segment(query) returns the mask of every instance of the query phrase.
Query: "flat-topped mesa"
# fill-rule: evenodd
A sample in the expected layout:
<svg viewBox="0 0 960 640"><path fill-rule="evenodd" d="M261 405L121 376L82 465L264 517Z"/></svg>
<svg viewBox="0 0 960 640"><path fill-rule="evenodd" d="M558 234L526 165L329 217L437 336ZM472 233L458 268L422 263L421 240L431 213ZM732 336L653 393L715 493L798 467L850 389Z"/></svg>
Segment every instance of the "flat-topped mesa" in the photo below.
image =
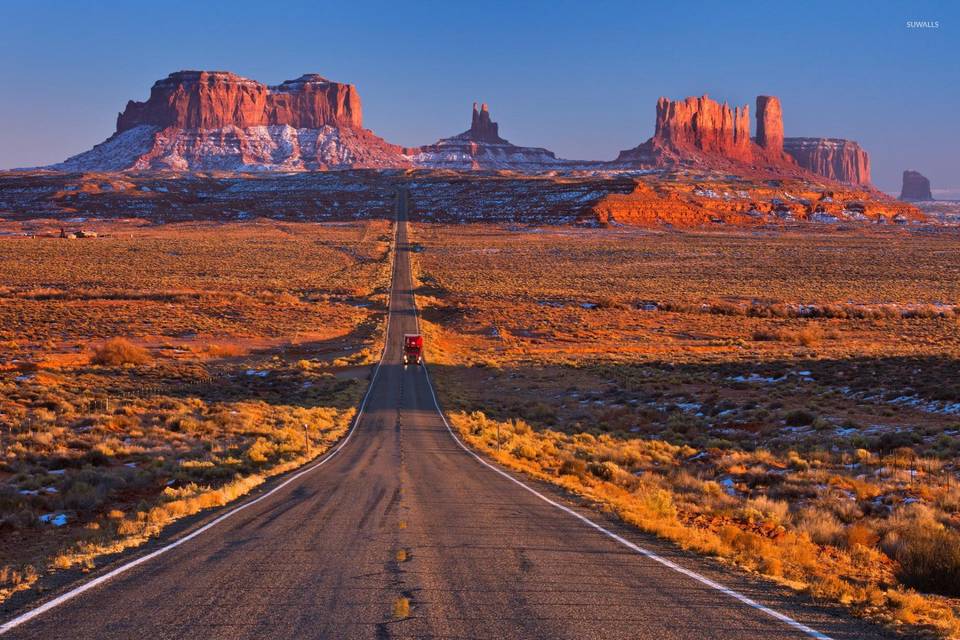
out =
<svg viewBox="0 0 960 640"><path fill-rule="evenodd" d="M471 126L469 130L456 137L478 142L485 142L493 144L509 144L506 140L499 137L498 128L498 124L492 121L487 104L483 103L479 109L477 103L474 101L473 106Z"/></svg>
<svg viewBox="0 0 960 640"><path fill-rule="evenodd" d="M194 130L218 129L229 126L242 128L270 125L288 125L295 128L319 128L326 125L362 129L362 109L357 89L352 85L332 82L314 73L271 87L229 72L211 71L178 71L155 83L146 102L130 101L117 120L117 133L142 125Z"/></svg>
<svg viewBox="0 0 960 640"><path fill-rule="evenodd" d="M135 171L158 170L189 171L303 171L366 168L400 168L412 165L401 147L390 144L362 127L362 112L359 94L353 85L333 82L317 74L307 74L272 87L226 71L178 71L153 84L149 98L143 102L130 101L117 119L117 131L107 141L52 167L72 171Z"/></svg>
<svg viewBox="0 0 960 640"><path fill-rule="evenodd" d="M751 149L749 110L747 105L731 109L726 103L720 104L705 95L701 97L689 97L681 101L673 101L663 97L658 100L656 111L656 128L653 140L654 145L680 150L693 150L743 161L750 161L752 156Z"/></svg>
<svg viewBox="0 0 960 640"><path fill-rule="evenodd" d="M267 96L267 124L276 125L287 125L297 128L318 128L327 125L362 129L362 109L359 95L354 85L332 82L317 74L306 74L294 80L288 80L277 86L269 88L270 92Z"/></svg>
<svg viewBox="0 0 960 640"><path fill-rule="evenodd" d="M842 183L869 187L871 180L869 155L855 142L850 140L835 138L786 137L784 141L784 151L795 159L800 167L817 174Z"/></svg>

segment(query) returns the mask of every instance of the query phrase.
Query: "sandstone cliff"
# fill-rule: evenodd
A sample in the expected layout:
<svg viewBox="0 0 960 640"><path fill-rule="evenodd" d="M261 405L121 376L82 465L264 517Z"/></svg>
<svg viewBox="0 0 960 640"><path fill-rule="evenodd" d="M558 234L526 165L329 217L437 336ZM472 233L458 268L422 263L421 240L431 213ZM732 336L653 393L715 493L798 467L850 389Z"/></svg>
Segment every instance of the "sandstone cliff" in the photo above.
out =
<svg viewBox="0 0 960 640"><path fill-rule="evenodd" d="M705 95L699 98L689 97L682 101L672 101L663 97L658 100L656 112L656 128L654 139L665 147L675 151L694 150L748 162L752 156L750 146L749 106L745 105L732 109L725 103L721 105Z"/></svg>
<svg viewBox="0 0 960 640"><path fill-rule="evenodd" d="M814 173L845 184L866 186L870 184L870 163L868 154L854 141L835 138L820 138L796 137L784 139L784 148L796 161L798 165Z"/></svg>
<svg viewBox="0 0 960 640"><path fill-rule="evenodd" d="M142 125L149 125L161 128L174 127L181 129L217 129L229 126L244 128L258 126L285 125L297 128L318 128L327 126L362 128L362 112L359 95L353 85L331 82L316 74L308 74L273 87L227 72L179 71L154 84L147 102L130 101L117 120L117 133Z"/></svg>

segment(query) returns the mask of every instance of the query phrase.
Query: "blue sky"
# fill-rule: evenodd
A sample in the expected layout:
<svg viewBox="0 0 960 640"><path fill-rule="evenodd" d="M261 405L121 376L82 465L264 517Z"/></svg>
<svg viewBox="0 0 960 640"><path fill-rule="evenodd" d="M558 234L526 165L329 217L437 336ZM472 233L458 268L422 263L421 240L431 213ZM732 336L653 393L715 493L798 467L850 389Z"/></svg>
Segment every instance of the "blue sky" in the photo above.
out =
<svg viewBox="0 0 960 640"><path fill-rule="evenodd" d="M934 189L960 190L960 2L748 2L440 2L53 2L4 2L0 34L0 168L56 162L108 138L127 99L145 100L153 81L184 68L229 70L271 84L312 72L359 86L367 126L394 144L421 145L466 129L473 100L487 101L503 135L514 143L547 147L567 158L608 159L652 135L656 98L706 94L736 104L752 103L758 93L781 96L787 135L847 137L859 141L872 155L874 182L885 190L897 190L903 169L917 169L932 179ZM939 29L908 29L907 20L940 21Z"/></svg>

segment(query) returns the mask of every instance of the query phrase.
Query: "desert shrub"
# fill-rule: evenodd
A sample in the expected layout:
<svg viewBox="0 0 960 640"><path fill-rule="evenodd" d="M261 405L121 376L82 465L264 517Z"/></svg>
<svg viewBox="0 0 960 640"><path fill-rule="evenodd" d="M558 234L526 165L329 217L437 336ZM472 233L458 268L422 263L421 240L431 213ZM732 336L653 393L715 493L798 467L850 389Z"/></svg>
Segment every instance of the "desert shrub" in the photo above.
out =
<svg viewBox="0 0 960 640"><path fill-rule="evenodd" d="M17 568L8 565L0 568L0 586L17 586L24 583L32 583L38 576L37 572L34 566L30 565L25 565L21 568Z"/></svg>
<svg viewBox="0 0 960 640"><path fill-rule="evenodd" d="M270 304L287 306L297 304L301 301L299 298L287 292L282 292L262 291L259 295L260 300L266 304Z"/></svg>
<svg viewBox="0 0 960 640"><path fill-rule="evenodd" d="M838 340L841 335L834 329L825 330L814 324L795 331L786 329L759 329L753 332L752 337L753 341L769 341L792 342L808 347L816 346L825 339Z"/></svg>
<svg viewBox="0 0 960 640"><path fill-rule="evenodd" d="M64 496L64 504L70 508L80 510L89 510L97 506L100 500L97 489L89 484L81 481L73 483Z"/></svg>
<svg viewBox="0 0 960 640"><path fill-rule="evenodd" d="M844 527L832 513L815 507L810 507L800 512L797 526L798 530L808 535L810 539L818 544L833 545L839 541L844 533Z"/></svg>
<svg viewBox="0 0 960 640"><path fill-rule="evenodd" d="M769 575L780 575L782 571L782 561L777 550L769 539L728 524L720 530L720 538L735 554L743 563L759 570Z"/></svg>
<svg viewBox="0 0 960 640"><path fill-rule="evenodd" d="M657 488L658 489L648 490L640 494L640 502L646 512L658 518L667 519L675 519L677 515L677 509L673 501L673 497L671 493L665 489Z"/></svg>
<svg viewBox="0 0 960 640"><path fill-rule="evenodd" d="M246 457L255 464L262 464L267 462L269 458L275 451L274 446L262 438L258 438L246 451Z"/></svg>
<svg viewBox="0 0 960 640"><path fill-rule="evenodd" d="M531 434L532 430L529 424L522 420L513 420L513 430L515 434L520 435L526 435Z"/></svg>
<svg viewBox="0 0 960 640"><path fill-rule="evenodd" d="M585 461L577 458L567 458L562 463L559 469L559 475L571 475L581 478L585 476L587 472L587 465Z"/></svg>
<svg viewBox="0 0 960 640"><path fill-rule="evenodd" d="M726 315L730 316L741 315L743 314L743 310L735 304L723 301L711 303L709 309L709 313L716 315Z"/></svg>
<svg viewBox="0 0 960 640"><path fill-rule="evenodd" d="M210 343L205 349L206 353L212 357L219 358L233 357L243 355L245 352L243 348L238 345Z"/></svg>
<svg viewBox="0 0 960 640"><path fill-rule="evenodd" d="M786 502L772 499L765 496L758 496L747 501L746 506L746 510L751 511L755 511L762 515L764 519L776 524L785 524L789 519L789 506Z"/></svg>
<svg viewBox="0 0 960 640"><path fill-rule="evenodd" d="M808 347L818 345L824 338L824 332L818 327L810 326L802 329L796 333L796 341L800 344Z"/></svg>
<svg viewBox="0 0 960 640"><path fill-rule="evenodd" d="M513 456L529 460L535 460L538 454L537 449L532 445L525 443L520 443L511 451Z"/></svg>
<svg viewBox="0 0 960 640"><path fill-rule="evenodd" d="M752 337L753 341L777 341L782 340L782 332L763 329L760 329L753 332Z"/></svg>
<svg viewBox="0 0 960 640"><path fill-rule="evenodd" d="M848 548L852 549L859 545L866 547L874 547L879 541L879 536L868 524L861 522L857 522L847 527L845 535Z"/></svg>
<svg viewBox="0 0 960 640"><path fill-rule="evenodd" d="M91 361L95 364L107 366L119 366L127 364L135 365L144 364L150 361L151 357L148 351L124 338L117 337L109 340L94 349Z"/></svg>
<svg viewBox="0 0 960 640"><path fill-rule="evenodd" d="M587 469L591 474L600 479L607 481L611 480L618 469L617 464L607 461L609 462L591 462L587 465Z"/></svg>
<svg viewBox="0 0 960 640"><path fill-rule="evenodd" d="M912 431L902 430L904 431L889 431L882 433L876 443L876 448L883 452L888 453L900 448L908 447L918 440L920 436Z"/></svg>
<svg viewBox="0 0 960 640"><path fill-rule="evenodd" d="M809 426L815 422L816 418L813 414L805 410L799 409L788 412L785 417L785 423L789 426Z"/></svg>
<svg viewBox="0 0 960 640"><path fill-rule="evenodd" d="M898 576L903 583L920 590L951 596L960 596L960 534L952 530L919 522L914 525L900 531L894 555L900 566Z"/></svg>

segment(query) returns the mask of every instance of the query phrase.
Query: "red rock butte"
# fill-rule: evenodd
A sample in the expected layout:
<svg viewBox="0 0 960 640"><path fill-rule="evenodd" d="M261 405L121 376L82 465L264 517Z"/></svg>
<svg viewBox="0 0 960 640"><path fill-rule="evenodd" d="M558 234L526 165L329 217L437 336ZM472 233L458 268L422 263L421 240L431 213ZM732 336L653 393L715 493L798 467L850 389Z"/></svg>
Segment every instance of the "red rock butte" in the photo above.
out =
<svg viewBox="0 0 960 640"><path fill-rule="evenodd" d="M769 96L758 96L756 100L757 133L756 138L757 144L771 154L783 155L784 135L781 104L777 97Z"/></svg>
<svg viewBox="0 0 960 640"><path fill-rule="evenodd" d="M362 110L359 94L353 85L329 81L318 74L307 74L271 87L229 72L211 71L178 71L155 83L146 102L130 101L117 120L117 133L142 125L188 129L217 129L229 126L242 128L270 125L286 125L296 128L319 128L326 125L362 129Z"/></svg>
<svg viewBox="0 0 960 640"><path fill-rule="evenodd" d="M836 138L793 137L784 139L784 150L797 161L800 166L814 173L842 183L866 186L871 182L869 155L855 141Z"/></svg>
<svg viewBox="0 0 960 640"><path fill-rule="evenodd" d="M899 199L905 201L932 201L933 199L929 180L919 172L911 170L904 170L903 175L902 189Z"/></svg>
<svg viewBox="0 0 960 640"><path fill-rule="evenodd" d="M744 161L751 160L750 139L749 107L745 106L732 109L725 103L721 105L705 95L701 97L689 97L682 101L672 101L663 97L658 100L656 110L656 127L654 139L671 148L681 150L688 148Z"/></svg>
<svg viewBox="0 0 960 640"><path fill-rule="evenodd" d="M498 123L492 121L490 115L488 105L484 102L479 109L476 102L473 105L472 121L470 129L459 136L468 139L478 142L485 142L493 144L508 144L507 141L499 137Z"/></svg>
<svg viewBox="0 0 960 640"><path fill-rule="evenodd" d="M464 170L507 170L533 173L553 169L573 168L579 163L559 159L547 149L514 145L499 136L498 123L492 120L487 103L479 105L474 101L470 128L456 136L440 139L436 143L406 150L415 165L426 168Z"/></svg>
<svg viewBox="0 0 960 640"><path fill-rule="evenodd" d="M614 161L566 160L541 147L517 146L502 138L486 104L474 103L469 130L424 146L408 148L393 145L364 129L360 96L354 85L334 82L314 73L271 86L225 71L178 71L154 83L146 102L130 101L118 116L116 133L103 143L50 168L65 170L144 170L305 171L356 168L383 169L417 167L462 170L509 170L530 173L563 170L615 171L680 166L760 178L826 179L842 183L867 186L870 182L869 157L854 141L830 138L785 138L781 102L774 96L756 97L756 137L751 137L750 107L721 104L705 95L675 101L661 96L656 105L655 133L648 141L621 153Z"/></svg>
<svg viewBox="0 0 960 640"><path fill-rule="evenodd" d="M784 138L783 114L779 99L773 96L758 96L756 102L757 136L751 140L749 109L747 105L731 109L726 103L721 104L704 95L681 100L659 99L656 106L656 126L654 136L643 144L620 153L615 163L628 166L662 167L675 165L696 166L703 168L741 172L761 176L810 177L811 173L839 182L857 185L870 185L869 157L854 141L826 138Z"/></svg>

